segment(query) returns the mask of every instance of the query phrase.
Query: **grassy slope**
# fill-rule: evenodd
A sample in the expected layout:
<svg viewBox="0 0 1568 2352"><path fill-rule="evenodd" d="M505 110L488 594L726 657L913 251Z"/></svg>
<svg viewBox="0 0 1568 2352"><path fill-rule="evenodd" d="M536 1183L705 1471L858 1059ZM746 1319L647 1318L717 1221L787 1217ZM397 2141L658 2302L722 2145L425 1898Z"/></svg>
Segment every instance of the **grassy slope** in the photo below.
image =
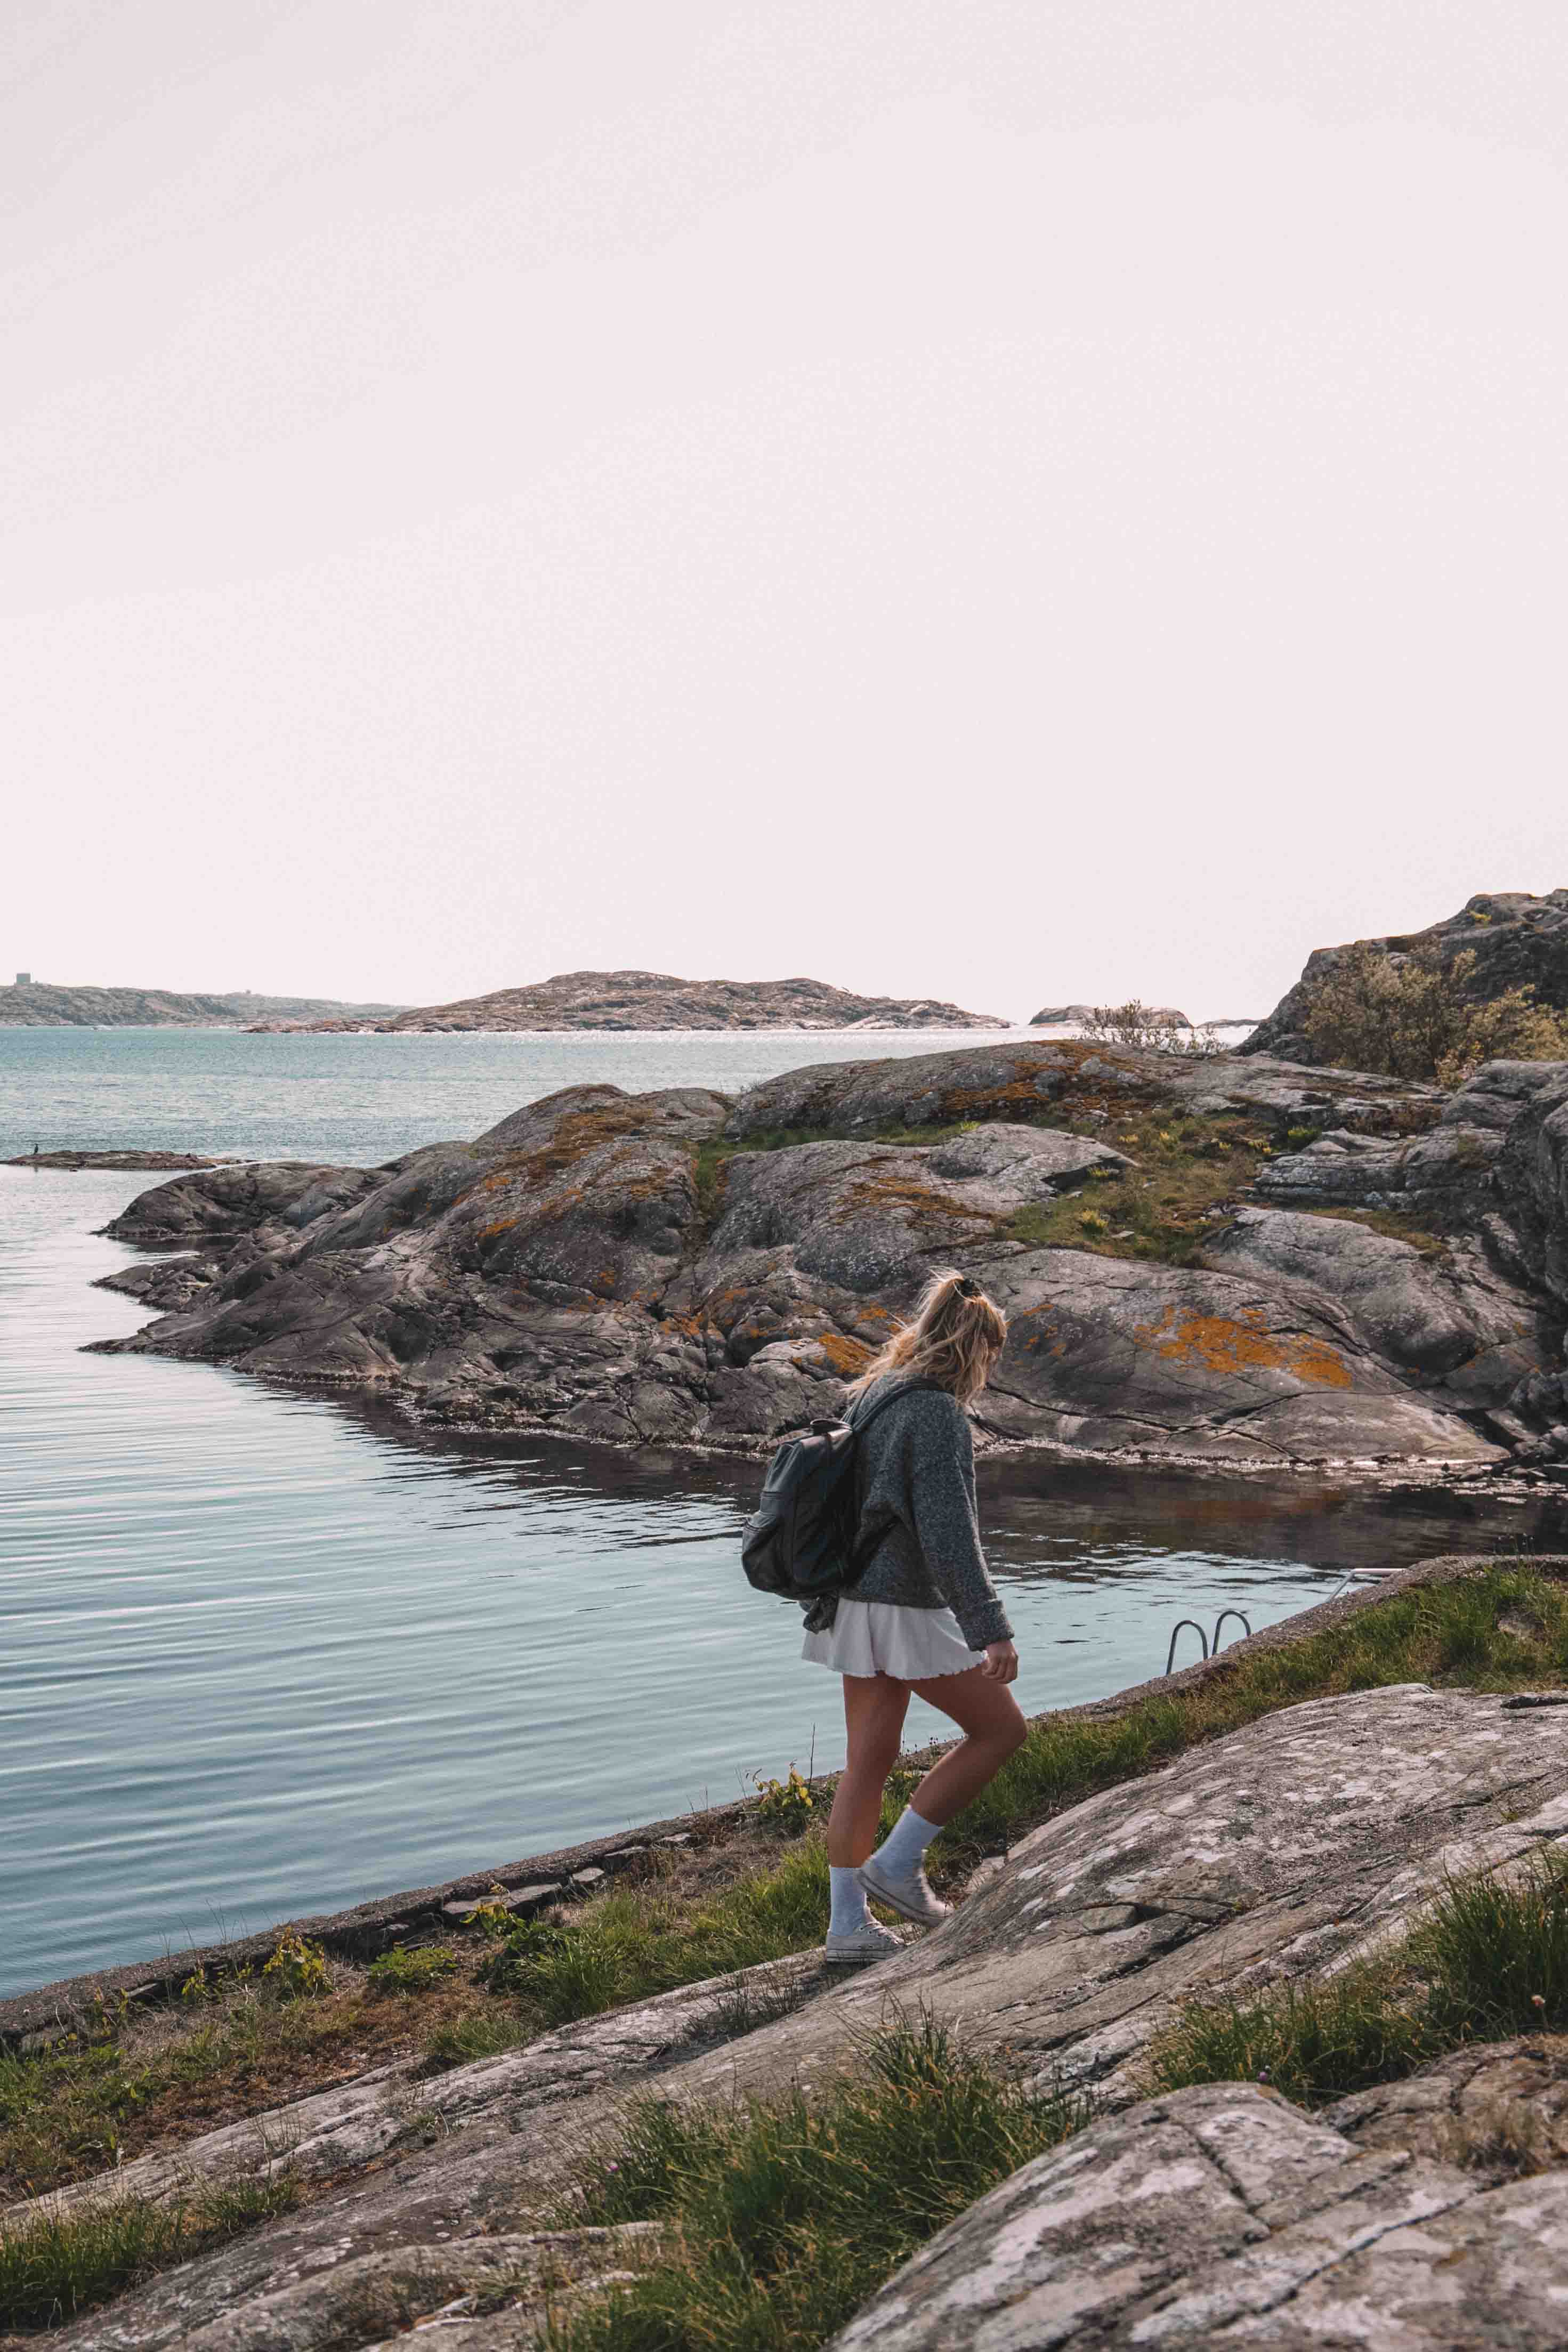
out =
<svg viewBox="0 0 1568 2352"><path fill-rule="evenodd" d="M191 2014L104 2021L94 2039L0 2063L0 2184L13 2196L96 2171L127 2155L357 2071L390 2054L422 2055L429 2067L455 2063L522 2040L543 2026L812 1947L826 1924L826 1874L816 1806L787 1809L772 1839L750 1822L735 1855L718 1851L675 1876L622 1885L591 1904L494 1943L458 1946L455 1969L409 1958L370 1975L336 1965L310 1997L268 2001L256 1984L215 1986ZM1413 1680L1488 1690L1568 1682L1568 1591L1521 1563L1500 1563L1470 1580L1394 1594L1308 1640L1237 1657L1194 1689L1147 1698L1116 1717L1044 1717L1004 1773L932 1849L936 1875L954 1879L973 1862L1097 1790L1133 1778L1183 1751L1300 1700ZM1346 2085L1298 2050L1297 2024L1251 2011L1194 2021L1187 2043L1163 2059L1163 2081L1215 2079L1201 2067L1270 2073L1316 2096ZM68 2228L50 2242L47 2270L57 2300L93 2299L176 2252L136 2244L122 2273L103 2261L89 2215L81 2278L73 2286ZM12 2300L0 2299L0 2324L36 2324L38 2289L16 2286L24 2256L16 2231L5 2245ZM1399 2065L1415 2045L1395 2021L1386 2035ZM912 1764L895 1778L887 1808L895 1812L913 1781ZM1385 1990L1384 2012L1405 1996L1403 1983ZM1435 2047L1429 2020L1418 2047ZM1300 2030L1322 2039L1321 2020Z"/></svg>

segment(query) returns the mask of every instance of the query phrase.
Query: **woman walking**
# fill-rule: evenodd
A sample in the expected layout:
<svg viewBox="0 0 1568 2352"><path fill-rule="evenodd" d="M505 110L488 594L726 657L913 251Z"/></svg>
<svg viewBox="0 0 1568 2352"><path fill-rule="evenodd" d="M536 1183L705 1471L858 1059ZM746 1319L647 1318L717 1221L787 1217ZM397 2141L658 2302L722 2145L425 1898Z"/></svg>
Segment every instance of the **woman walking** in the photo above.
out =
<svg viewBox="0 0 1568 2352"><path fill-rule="evenodd" d="M900 1948L898 1938L869 1916L867 1895L918 1924L935 1925L949 1914L926 1880L922 1855L934 1835L982 1790L1026 1736L1026 1724L1008 1687L1018 1667L1010 1625L987 1572L979 1540L971 1433L965 1408L982 1391L1005 1339L1005 1318L973 1279L948 1271L929 1283L913 1322L899 1330L850 1390L851 1409L891 1398L868 1423L859 1443L860 1536L867 1564L851 1590L819 1599L807 1613L804 1656L842 1675L848 1749L826 1832L833 1899L825 1957L831 1965L867 1965ZM886 1780L897 1759L911 1692L952 1717L964 1736L925 1776L883 1846L872 1853Z"/></svg>

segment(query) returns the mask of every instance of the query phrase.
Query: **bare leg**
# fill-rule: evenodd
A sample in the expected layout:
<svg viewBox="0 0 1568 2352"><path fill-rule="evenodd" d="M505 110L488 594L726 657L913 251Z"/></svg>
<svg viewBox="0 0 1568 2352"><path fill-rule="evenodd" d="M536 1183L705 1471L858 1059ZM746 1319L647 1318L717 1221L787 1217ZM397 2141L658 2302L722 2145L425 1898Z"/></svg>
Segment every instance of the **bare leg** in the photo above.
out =
<svg viewBox="0 0 1568 2352"><path fill-rule="evenodd" d="M848 1759L838 1780L827 1828L827 1855L831 1865L856 1868L870 1855L879 1826L883 1790L898 1756L911 1685L889 1676L843 1676Z"/></svg>
<svg viewBox="0 0 1568 2352"><path fill-rule="evenodd" d="M915 1812L932 1825L943 1826L977 1796L1027 1737L1027 1724L1009 1689L976 1668L961 1673L929 1678L911 1685L918 1696L958 1723L965 1737L942 1758L921 1780L910 1801Z"/></svg>

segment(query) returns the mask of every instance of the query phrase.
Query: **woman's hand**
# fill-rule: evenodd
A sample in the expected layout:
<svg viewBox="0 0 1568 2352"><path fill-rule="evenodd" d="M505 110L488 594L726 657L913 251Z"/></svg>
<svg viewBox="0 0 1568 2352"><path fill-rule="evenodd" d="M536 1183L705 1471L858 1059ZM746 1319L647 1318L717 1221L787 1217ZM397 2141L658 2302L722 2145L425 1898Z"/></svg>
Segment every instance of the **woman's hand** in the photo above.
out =
<svg viewBox="0 0 1568 2352"><path fill-rule="evenodd" d="M1010 1684L1015 1680L1018 1670L1018 1655L1014 1643L1009 1639L991 1643L985 1648L984 1660L980 1671L989 1678L1004 1684Z"/></svg>

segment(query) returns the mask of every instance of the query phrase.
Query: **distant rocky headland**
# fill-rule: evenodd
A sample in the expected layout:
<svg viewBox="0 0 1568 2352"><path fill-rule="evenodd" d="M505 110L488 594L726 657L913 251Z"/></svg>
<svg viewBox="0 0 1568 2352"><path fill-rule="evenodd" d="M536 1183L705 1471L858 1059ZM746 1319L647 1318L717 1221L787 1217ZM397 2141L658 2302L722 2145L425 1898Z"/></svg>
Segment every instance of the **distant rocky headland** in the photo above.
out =
<svg viewBox="0 0 1568 2352"><path fill-rule="evenodd" d="M538 982L443 1004L410 1010L375 1024L386 1032L557 1031L740 1031L774 1029L1006 1029L1008 1022L940 1001L860 995L806 977L771 982L697 981L642 971L573 971ZM304 1025L338 1029L352 1024L336 1019Z"/></svg>
<svg viewBox="0 0 1568 2352"><path fill-rule="evenodd" d="M987 1284L1011 1318L1008 1347L980 1409L989 1442L1220 1466L1416 1465L1443 1476L1518 1466L1554 1479L1568 1458L1568 1062L1493 1062L1456 1088L1280 1062L1040 1040L800 1068L731 1098L700 1087L628 1095L611 1086L575 1086L521 1108L475 1139L431 1145L380 1168L252 1164L193 1171L141 1195L108 1230L164 1253L109 1279L162 1317L113 1349L211 1360L279 1378L381 1392L435 1422L623 1442L763 1450L784 1429L828 1411L935 1267L955 1263Z"/></svg>
<svg viewBox="0 0 1568 2352"><path fill-rule="evenodd" d="M400 1009L384 1003L348 1004L332 1000L256 994L247 991L222 994L194 994L155 989L65 985L21 980L13 985L0 986L0 1026L58 1027L169 1026L240 1028L262 1020L293 1024L332 1015L347 1024L380 1019Z"/></svg>

